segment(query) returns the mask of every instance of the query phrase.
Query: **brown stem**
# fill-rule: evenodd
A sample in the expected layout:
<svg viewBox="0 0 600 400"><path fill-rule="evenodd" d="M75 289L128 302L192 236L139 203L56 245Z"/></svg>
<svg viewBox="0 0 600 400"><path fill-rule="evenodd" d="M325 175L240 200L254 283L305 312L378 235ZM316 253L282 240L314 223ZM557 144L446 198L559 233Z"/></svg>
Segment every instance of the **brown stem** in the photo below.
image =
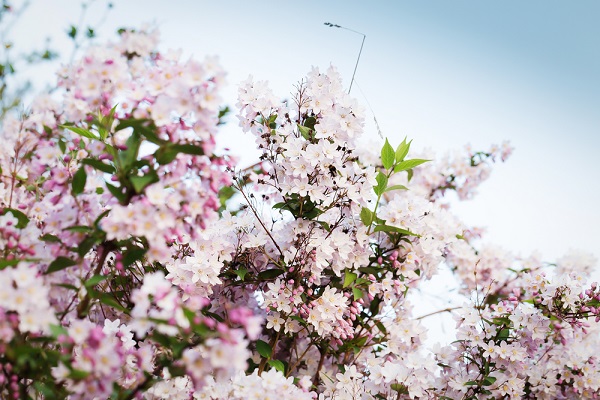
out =
<svg viewBox="0 0 600 400"><path fill-rule="evenodd" d="M450 312L457 309L461 309L462 307L460 306L456 306L458 307L451 307L440 310L435 311L421 316L416 318L415 319L415 320L419 320L438 314L446 312Z"/></svg>
<svg viewBox="0 0 600 400"><path fill-rule="evenodd" d="M324 362L326 354L326 351L324 350L319 349L321 354L317 369L317 370L313 379L313 385L317 388L320 382L320 370L322 369Z"/></svg>
<svg viewBox="0 0 600 400"><path fill-rule="evenodd" d="M262 359L260 365L259 364L258 375L260 376L264 370L268 361L273 358L273 354L275 350L275 347L279 339L280 335L281 329L278 331L276 336L272 339L269 345L270 345L272 352L271 356Z"/></svg>
<svg viewBox="0 0 600 400"><path fill-rule="evenodd" d="M278 244L273 237L270 232L264 224L249 200L241 187L239 187L239 190L245 199L249 207L264 230L270 238L277 249L283 257L283 253L281 249Z"/></svg>
<svg viewBox="0 0 600 400"><path fill-rule="evenodd" d="M109 253L112 249L112 246L108 243L104 243L106 244L101 245L102 249L98 262L98 264L93 272L92 276L100 274L102 270L103 265ZM88 290L83 300L79 304L76 309L78 318L83 318L87 313L87 309L91 300L90 294Z"/></svg>

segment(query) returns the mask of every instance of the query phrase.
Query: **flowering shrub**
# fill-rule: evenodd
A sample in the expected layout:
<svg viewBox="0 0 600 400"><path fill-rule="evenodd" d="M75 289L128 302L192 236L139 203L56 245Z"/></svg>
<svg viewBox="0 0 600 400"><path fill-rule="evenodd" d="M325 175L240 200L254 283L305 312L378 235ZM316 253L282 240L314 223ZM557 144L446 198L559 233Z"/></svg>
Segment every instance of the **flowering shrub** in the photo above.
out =
<svg viewBox="0 0 600 400"><path fill-rule="evenodd" d="M600 393L600 374L595 355L600 307L600 288L583 280L595 261L584 255L569 254L554 269L534 258L520 259L493 247L476 248L479 232L462 224L450 211L444 195L455 190L461 198L472 198L479 183L487 178L493 162L506 159L512 150L507 144L482 152L465 152L433 161L409 157L411 142L404 141L394 148L387 140L377 155L358 143L363 127L363 110L344 90L336 70L313 70L299 84L292 100L280 102L264 82L248 80L239 86L238 117L242 130L254 136L262 155L255 166L241 170L231 156L215 154L215 139L223 112L219 92L224 74L214 59L183 61L177 52L159 53L156 32L125 30L117 43L90 49L81 60L59 71L59 95L37 97L28 114L3 120L0 160L0 283L0 393L3 398L144 399L242 399L559 398L594 397ZM465 296L465 304L453 312L457 323L456 340L447 346L425 347L426 332L407 297L443 268L452 268Z"/></svg>

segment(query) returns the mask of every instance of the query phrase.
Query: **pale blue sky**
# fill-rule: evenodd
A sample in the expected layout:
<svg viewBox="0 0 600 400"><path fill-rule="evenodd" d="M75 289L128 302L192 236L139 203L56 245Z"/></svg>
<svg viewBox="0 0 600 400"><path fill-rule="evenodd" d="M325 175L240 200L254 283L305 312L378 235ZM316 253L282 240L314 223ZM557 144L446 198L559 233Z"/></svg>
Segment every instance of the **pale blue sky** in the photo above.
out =
<svg viewBox="0 0 600 400"><path fill-rule="evenodd" d="M458 205L457 212L468 222L488 228L489 240L525 254L538 248L549 261L570 248L581 248L600 256L600 222L600 162L597 154L600 150L600 4L599 0L560 1L556 0L454 1L308 1L296 2L238 1L114 1L115 6L100 32L106 38L120 26L139 26L141 22L155 22L161 29L164 47L180 47L197 57L216 53L229 74L226 102L235 104L236 84L250 75L270 81L275 92L285 97L313 64L326 69L330 63L338 66L348 85L362 38L351 32L323 26L328 21L365 33L367 37L352 93L362 102L369 101L384 134L397 144L405 135L414 139L415 148L430 146L440 151L460 147L468 142L480 149L508 138L517 150L507 164L498 166L489 181L484 184L477 199ZM15 31L17 43L40 43L49 33L55 37L54 44L67 56L69 52L64 28L78 19L79 9L75 0L36 1ZM253 144L233 123L224 129L221 139L249 163ZM91 8L90 21L96 21L102 8L99 0ZM51 79L51 72L35 74L40 81ZM376 139L374 126L370 121L367 128Z"/></svg>

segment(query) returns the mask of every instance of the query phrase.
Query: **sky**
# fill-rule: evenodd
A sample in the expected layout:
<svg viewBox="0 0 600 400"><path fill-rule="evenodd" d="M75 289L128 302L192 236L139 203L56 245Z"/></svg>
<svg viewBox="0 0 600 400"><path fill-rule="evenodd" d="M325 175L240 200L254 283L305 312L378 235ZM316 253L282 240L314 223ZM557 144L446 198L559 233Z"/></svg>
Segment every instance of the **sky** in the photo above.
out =
<svg viewBox="0 0 600 400"><path fill-rule="evenodd" d="M107 18L103 18L106 2L97 0L90 5L82 24L94 26L102 19L97 42L113 38L118 27L138 27L146 21L160 28L163 48L181 48L186 56L218 55L228 74L229 85L224 92L225 103L235 105L236 85L250 75L260 80L268 80L276 95L287 98L296 83L315 65L322 69L335 65L349 86L362 40L361 34L325 26L328 21L367 35L351 92L368 110L367 134L379 141L373 119L375 115L383 135L396 145L407 135L416 149L431 147L439 154L471 144L475 149L487 149L491 144L509 140L516 150L510 160L495 167L490 179L482 185L477 198L455 204L453 209L466 223L487 228L486 241L525 256L537 250L545 260L552 261L570 249L582 249L600 257L600 162L597 155L600 145L600 1L516 0L493 1L457 0L400 1L308 0L300 2L250 1L115 0ZM80 19L80 3L75 0L34 0L12 31L17 45L39 47L48 36L65 61L69 59L72 47L64 31ZM218 138L248 165L256 154L252 138L242 135L233 117ZM53 65L31 74L37 83L53 81Z"/></svg>

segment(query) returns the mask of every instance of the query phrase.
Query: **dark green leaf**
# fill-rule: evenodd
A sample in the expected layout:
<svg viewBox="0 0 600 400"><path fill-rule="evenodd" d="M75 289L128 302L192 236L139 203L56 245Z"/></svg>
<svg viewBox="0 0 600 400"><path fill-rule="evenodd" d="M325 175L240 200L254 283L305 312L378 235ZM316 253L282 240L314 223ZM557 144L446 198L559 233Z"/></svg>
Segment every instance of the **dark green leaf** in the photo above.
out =
<svg viewBox="0 0 600 400"><path fill-rule="evenodd" d="M164 145L157 150L154 154L156 160L159 164L164 165L171 163L176 157L178 153L171 145Z"/></svg>
<svg viewBox="0 0 600 400"><path fill-rule="evenodd" d="M78 31L76 26L72 25L71 26L68 32L67 30L67 35L72 39L74 39L76 36Z"/></svg>
<svg viewBox="0 0 600 400"><path fill-rule="evenodd" d="M124 254L122 262L124 267L127 267L138 261L140 261L146 253L147 251L146 249L137 247L135 247L126 251L126 253Z"/></svg>
<svg viewBox="0 0 600 400"><path fill-rule="evenodd" d="M283 374L285 374L285 366L283 362L279 360L269 360L268 363L269 365L278 371L279 371Z"/></svg>
<svg viewBox="0 0 600 400"><path fill-rule="evenodd" d="M483 386L489 386L493 384L497 379L497 378L492 376L488 376L483 380L482 385Z"/></svg>
<svg viewBox="0 0 600 400"><path fill-rule="evenodd" d="M183 153L191 155L204 155L204 151L202 147L200 145L192 144L176 144L172 146L172 148L179 153Z"/></svg>
<svg viewBox="0 0 600 400"><path fill-rule="evenodd" d="M100 240L96 237L91 236L93 237L87 237L80 243L78 247L77 252L80 257L84 257L99 241Z"/></svg>
<svg viewBox="0 0 600 400"><path fill-rule="evenodd" d="M121 120L115 129L115 131L119 131L131 127L135 131L142 135L149 141L155 144L160 145L168 142L159 138L157 135L157 129L152 120L146 119L127 119L125 120Z"/></svg>
<svg viewBox="0 0 600 400"><path fill-rule="evenodd" d="M16 228L21 229L25 228L29 222L29 219L23 212L13 208L5 208L1 215L3 215L9 212L14 216L17 220Z"/></svg>
<svg viewBox="0 0 600 400"><path fill-rule="evenodd" d="M85 167L81 166L73 176L72 187L72 193L75 197L76 196L82 193L85 187L86 182L87 178L87 175L85 171Z"/></svg>
<svg viewBox="0 0 600 400"><path fill-rule="evenodd" d="M116 197L119 202L122 203L126 199L126 195L123 191L123 188L114 186L106 182L106 186L114 197Z"/></svg>
<svg viewBox="0 0 600 400"><path fill-rule="evenodd" d="M89 233L93 231L93 228L88 226L85 226L78 225L74 226L68 227L64 229L66 231L82 233Z"/></svg>
<svg viewBox="0 0 600 400"><path fill-rule="evenodd" d="M95 275L85 281L84 285L87 289L88 288L96 286L99 283L107 279L108 277L109 276L99 275Z"/></svg>
<svg viewBox="0 0 600 400"><path fill-rule="evenodd" d="M0 270L2 270L10 266L15 266L22 260L16 259L8 260L4 259L0 259Z"/></svg>
<svg viewBox="0 0 600 400"><path fill-rule="evenodd" d="M374 320L377 327L382 334L385 335L387 334L387 330L382 322L378 320Z"/></svg>
<svg viewBox="0 0 600 400"><path fill-rule="evenodd" d="M58 243L62 241L56 236L51 234L45 234L41 236L40 239L41 240L48 243Z"/></svg>
<svg viewBox="0 0 600 400"><path fill-rule="evenodd" d="M286 271L284 271L280 269L270 269L260 272L257 277L257 278L262 281L270 280L275 278L279 276L285 272Z"/></svg>
<svg viewBox="0 0 600 400"><path fill-rule="evenodd" d="M99 215L94 222L94 228L95 226L97 230L99 227L100 221L106 216L110 213L110 210L106 210Z"/></svg>
<svg viewBox="0 0 600 400"><path fill-rule="evenodd" d="M219 111L218 118L219 120L218 125L221 125L225 123L223 120L226 115L230 112L230 110L228 106L224 106L226 107L220 109Z"/></svg>
<svg viewBox="0 0 600 400"><path fill-rule="evenodd" d="M375 227L374 231L377 232L381 231L386 232L392 232L407 235L420 237L420 235L416 234L404 229L392 226L384 225L379 225Z"/></svg>
<svg viewBox="0 0 600 400"><path fill-rule="evenodd" d="M69 378L77 381L78 380L82 380L86 378L90 375L90 372L82 370L76 369L74 369L70 372L69 377Z"/></svg>
<svg viewBox="0 0 600 400"><path fill-rule="evenodd" d="M81 161L82 165L83 164L89 165L94 168L98 170L106 173L113 174L116 172L115 168L113 165L107 164L99 160L90 158L86 158Z"/></svg>
<svg viewBox="0 0 600 400"><path fill-rule="evenodd" d="M96 298L102 303L119 311L125 312L129 312L122 305L117 302L113 296L107 293L98 292L94 292L94 296L92 297Z"/></svg>
<svg viewBox="0 0 600 400"><path fill-rule="evenodd" d="M248 273L248 269L244 268L239 268L239 269L234 271L234 272L240 279L240 280L244 281L244 279L247 273Z"/></svg>
<svg viewBox="0 0 600 400"><path fill-rule="evenodd" d="M272 354L272 350L271 346L267 343L261 340L257 340L256 345L256 349L259 354L264 358L270 358Z"/></svg>
<svg viewBox="0 0 600 400"><path fill-rule="evenodd" d="M139 134L135 130L127 140L125 145L127 150L120 151L118 154L119 160L120 158L121 165L124 170L128 171L137 159L140 145L141 145L141 138Z"/></svg>
<svg viewBox="0 0 600 400"><path fill-rule="evenodd" d="M51 263L46 271L46 275L69 267L77 264L77 261L64 257L60 256L62 257L59 257Z"/></svg>

